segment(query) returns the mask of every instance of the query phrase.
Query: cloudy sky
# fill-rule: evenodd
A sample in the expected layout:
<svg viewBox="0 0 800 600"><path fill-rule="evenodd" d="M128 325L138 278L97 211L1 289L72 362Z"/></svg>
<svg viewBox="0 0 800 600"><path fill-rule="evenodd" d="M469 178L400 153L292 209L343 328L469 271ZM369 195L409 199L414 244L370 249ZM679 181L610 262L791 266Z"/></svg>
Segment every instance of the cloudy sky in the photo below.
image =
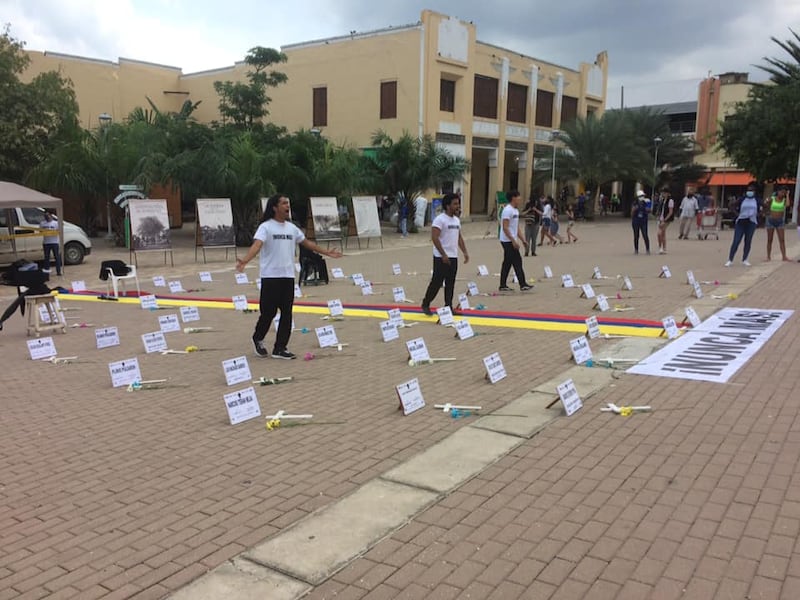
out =
<svg viewBox="0 0 800 600"><path fill-rule="evenodd" d="M707 75L735 71L749 72L752 80L764 80L764 74L753 65L763 64L764 56L784 56L770 36L783 40L791 37L789 26L800 32L800 0L564 0L560 2L525 0L409 0L383 3L372 0L230 0L224 3L213 0L0 0L0 23L11 23L11 35L25 42L29 49L66 53L113 61L123 57L180 67L186 73L228 66L242 59L252 46L273 46L416 22L425 7L476 23L478 39L574 69L581 61L592 62L599 51L608 50L610 63L608 105L618 107L623 86L626 107L696 99L698 82Z"/></svg>

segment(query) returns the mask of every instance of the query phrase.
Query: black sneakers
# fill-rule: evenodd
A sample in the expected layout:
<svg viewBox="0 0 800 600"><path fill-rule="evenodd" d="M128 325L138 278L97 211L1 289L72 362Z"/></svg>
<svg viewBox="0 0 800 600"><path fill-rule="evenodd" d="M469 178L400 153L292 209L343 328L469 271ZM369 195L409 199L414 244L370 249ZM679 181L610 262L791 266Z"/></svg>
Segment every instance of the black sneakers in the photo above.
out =
<svg viewBox="0 0 800 600"><path fill-rule="evenodd" d="M432 316L434 314L433 313L428 305L423 305L422 304L421 309L424 314L428 316Z"/></svg>
<svg viewBox="0 0 800 600"><path fill-rule="evenodd" d="M263 357L268 356L269 352L264 345L262 340L257 340L253 336L253 342L255 353L259 356Z"/></svg>
<svg viewBox="0 0 800 600"><path fill-rule="evenodd" d="M498 289L498 291L503 292L508 292L513 291L512 288L511 288L507 286L500 286Z"/></svg>
<svg viewBox="0 0 800 600"><path fill-rule="evenodd" d="M285 349L280 351L275 351L275 350L271 353L272 358L289 360L296 359L296 355Z"/></svg>
<svg viewBox="0 0 800 600"><path fill-rule="evenodd" d="M527 285L524 285L520 286L520 291L527 291L533 289L533 286L525 284Z"/></svg>

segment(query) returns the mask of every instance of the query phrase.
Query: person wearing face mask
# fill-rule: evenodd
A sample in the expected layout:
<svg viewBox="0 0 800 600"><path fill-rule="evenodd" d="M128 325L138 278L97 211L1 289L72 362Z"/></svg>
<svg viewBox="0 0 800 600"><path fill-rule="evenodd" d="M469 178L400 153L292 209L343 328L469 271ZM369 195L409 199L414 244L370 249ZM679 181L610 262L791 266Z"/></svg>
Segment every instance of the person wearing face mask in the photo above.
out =
<svg viewBox="0 0 800 600"><path fill-rule="evenodd" d="M741 201L739 207L739 213L734 225L734 235L725 267L730 267L740 244L744 239L743 260L743 265L748 267L752 265L748 260L751 248L752 240L753 235L757 227L757 223L759 207L755 192L755 186L749 185L745 196Z"/></svg>
<svg viewBox="0 0 800 600"><path fill-rule="evenodd" d="M689 189L687 194L681 202L679 210L680 210L679 239L688 239L692 221L695 217L698 210L698 203L693 189Z"/></svg>

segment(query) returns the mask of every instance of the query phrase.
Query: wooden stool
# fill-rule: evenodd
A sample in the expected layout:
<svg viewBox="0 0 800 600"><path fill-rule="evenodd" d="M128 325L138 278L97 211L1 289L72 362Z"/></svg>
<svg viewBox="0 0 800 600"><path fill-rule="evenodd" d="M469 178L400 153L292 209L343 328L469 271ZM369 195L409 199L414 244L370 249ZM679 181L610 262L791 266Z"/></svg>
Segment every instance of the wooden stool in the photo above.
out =
<svg viewBox="0 0 800 600"><path fill-rule="evenodd" d="M33 295L25 297L25 308L27 312L28 319L27 324L27 334L29 337L33 331L38 338L42 332L59 331L64 334L66 333L66 326L59 311L57 310L54 296L47 294L45 295ZM49 318L49 322L46 322L40 312L40 307L44 307L45 312Z"/></svg>

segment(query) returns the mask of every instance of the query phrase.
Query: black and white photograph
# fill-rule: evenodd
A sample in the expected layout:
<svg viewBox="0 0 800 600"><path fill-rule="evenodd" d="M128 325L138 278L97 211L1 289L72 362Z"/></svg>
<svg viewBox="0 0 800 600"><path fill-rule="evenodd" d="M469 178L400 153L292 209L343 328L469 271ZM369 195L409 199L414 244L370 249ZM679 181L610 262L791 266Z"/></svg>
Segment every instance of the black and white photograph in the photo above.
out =
<svg viewBox="0 0 800 600"><path fill-rule="evenodd" d="M166 199L131 199L129 204L132 247L134 251L155 250L171 249L169 222Z"/></svg>
<svg viewBox="0 0 800 600"><path fill-rule="evenodd" d="M230 198L215 198L213 199L197 199L197 244L201 246L235 246L235 238Z"/></svg>

